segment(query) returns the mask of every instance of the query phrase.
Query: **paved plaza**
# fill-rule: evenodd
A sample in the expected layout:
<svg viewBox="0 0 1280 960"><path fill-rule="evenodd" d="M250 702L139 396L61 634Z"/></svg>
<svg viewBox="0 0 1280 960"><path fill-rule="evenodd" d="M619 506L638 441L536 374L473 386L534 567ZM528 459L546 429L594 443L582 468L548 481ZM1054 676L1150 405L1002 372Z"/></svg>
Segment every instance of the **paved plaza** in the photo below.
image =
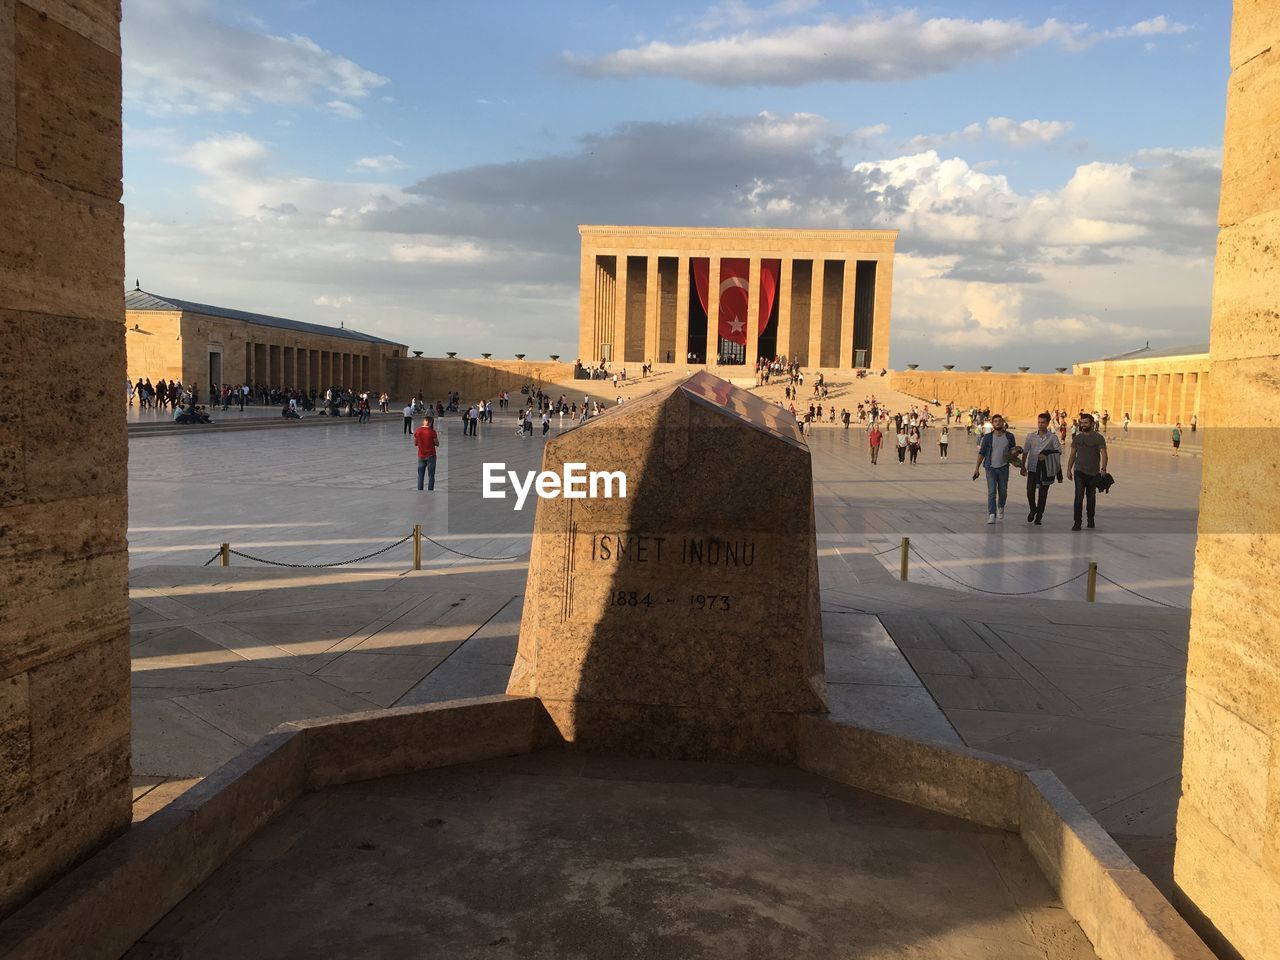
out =
<svg viewBox="0 0 1280 960"><path fill-rule="evenodd" d="M465 439L457 419L447 420L436 492L416 492L413 449L397 420L199 436L181 432L132 439L130 470L136 816L144 816L282 721L503 691L513 658L523 601L531 515L505 509L460 517L449 493L478 486L477 456L523 470L539 466L543 440L520 438L508 417ZM1187 618L1200 461L1113 443L1114 490L1100 500L1098 530L1072 533L1067 484L1053 489L1044 527L1027 526L1015 484L1004 523L987 527L983 494L958 433L947 464L929 447L914 468L891 457L871 466L859 431L825 428L812 435L829 700L835 717L925 738L958 742L1052 767L1158 883L1167 883L1180 757ZM259 565L234 556L232 567L202 566L225 540L239 551L283 563L331 563L370 553L405 537L416 522L427 532L422 571L413 572L408 542L359 565L320 570ZM970 588L1015 593L1046 587L1081 572L1089 561L1141 597L1100 581L1098 604L1084 604L1084 580L1030 596L997 596ZM899 539L912 538L910 583L898 582Z"/></svg>
<svg viewBox="0 0 1280 960"><path fill-rule="evenodd" d="M447 419L435 494L416 493L413 452L398 417L371 423L205 435L178 432L132 440L130 470L130 566L205 563L223 541L252 555L289 563L325 563L358 557L404 537L416 522L437 541L480 557L527 553L530 519L498 511L450 531L449 491L479 488L478 459L506 462L510 469L538 469L542 438L521 439L509 417L482 426L478 439L463 438L458 418ZM1118 481L1109 494L1099 496L1098 530L1071 533L1071 485L1054 486L1043 527L1026 525L1025 482L1011 477L1008 515L1000 525L986 526L984 480L970 481L975 455L966 452L963 431L954 431L949 462L939 463L936 446L927 442L918 465L900 464L888 449L877 466L870 465L861 431L827 427L810 435L820 549L848 558L866 576L865 554L877 552L883 569L897 573L899 538L909 536L914 547L910 577L915 582L1009 592L1037 590L1081 573L1093 559L1103 575L1158 602L1185 607L1189 601L1201 460L1112 442L1112 470ZM361 569L405 570L408 547L361 564ZM1097 598L1110 602L1148 603L1102 579ZM423 560L430 567L464 560L428 543ZM1058 599L1083 598L1085 581L1038 595ZM553 417L552 436L570 423Z"/></svg>

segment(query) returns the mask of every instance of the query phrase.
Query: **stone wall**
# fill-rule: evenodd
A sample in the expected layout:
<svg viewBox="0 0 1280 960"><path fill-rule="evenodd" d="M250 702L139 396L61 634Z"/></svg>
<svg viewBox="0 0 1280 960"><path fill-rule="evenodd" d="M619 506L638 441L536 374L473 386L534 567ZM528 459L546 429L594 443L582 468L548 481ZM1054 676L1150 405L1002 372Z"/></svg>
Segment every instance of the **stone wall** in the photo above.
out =
<svg viewBox="0 0 1280 960"><path fill-rule="evenodd" d="M888 387L903 393L926 400L937 398L944 404L953 400L963 408L989 406L993 412L999 412L1021 424L1029 421L1044 410L1063 409L1073 413L1081 409L1093 410L1095 383L1093 378L1068 374L996 373L909 371L890 373Z"/></svg>
<svg viewBox="0 0 1280 960"><path fill-rule="evenodd" d="M126 529L127 445L123 417L86 417L86 411L113 410L124 390L123 257L119 3L54 0L0 0L0 377L10 397L38 397L40 402L13 404L0 415L0 785L0 917L129 824L129 682Z"/></svg>
<svg viewBox="0 0 1280 960"><path fill-rule="evenodd" d="M1280 936L1280 641L1280 600L1273 588L1280 568L1280 504L1268 438L1280 410L1280 383L1274 374L1280 355L1280 174L1280 8L1271 0L1236 0L1233 32L1210 351L1211 361L1204 414L1223 429L1207 432L1190 638L1182 798L1178 813L1175 875L1184 911L1221 954L1257 960L1276 957Z"/></svg>
<svg viewBox="0 0 1280 960"><path fill-rule="evenodd" d="M419 394L431 402L444 398L449 391L458 390L464 403L484 399L495 399L499 391L504 390L517 395L525 383L541 381L544 385L557 384L555 395L580 387L582 393L590 392L587 388L593 386L599 391L601 382L573 381L573 364L560 362L420 357L388 361L389 379L395 386L391 399L401 403ZM638 375L641 367L637 362L627 371L630 376ZM610 368L623 369L623 364L613 364Z"/></svg>

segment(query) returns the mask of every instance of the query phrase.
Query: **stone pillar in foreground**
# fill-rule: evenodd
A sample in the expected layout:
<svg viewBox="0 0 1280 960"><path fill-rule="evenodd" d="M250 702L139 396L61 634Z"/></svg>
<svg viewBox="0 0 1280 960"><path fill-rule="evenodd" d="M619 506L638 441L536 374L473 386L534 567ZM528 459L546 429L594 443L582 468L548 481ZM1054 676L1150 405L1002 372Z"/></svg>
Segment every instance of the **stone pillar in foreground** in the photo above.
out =
<svg viewBox="0 0 1280 960"><path fill-rule="evenodd" d="M14 408L0 418L0 918L129 825L130 691L127 594L126 513L127 458L121 185L121 105L118 3L29 3L0 0L0 381Z"/></svg>
<svg viewBox="0 0 1280 960"><path fill-rule="evenodd" d="M1205 450L1188 665L1182 800L1179 805L1174 873L1181 909L1221 957L1275 958L1280 947L1280 601L1274 588L1280 565L1280 495L1275 476L1274 442L1280 422L1280 385L1274 373L1280 363L1280 172L1280 15L1271 1L1236 0L1232 44L1218 246L1211 327L1210 374L1200 408Z"/></svg>
<svg viewBox="0 0 1280 960"><path fill-rule="evenodd" d="M826 712L810 454L792 416L704 371L663 390L616 408L546 443L543 470L561 473L566 463L583 463L587 471L624 471L627 498L543 499L538 504L519 647L507 692L539 697L565 740L589 748L679 758L794 760L798 714Z"/></svg>

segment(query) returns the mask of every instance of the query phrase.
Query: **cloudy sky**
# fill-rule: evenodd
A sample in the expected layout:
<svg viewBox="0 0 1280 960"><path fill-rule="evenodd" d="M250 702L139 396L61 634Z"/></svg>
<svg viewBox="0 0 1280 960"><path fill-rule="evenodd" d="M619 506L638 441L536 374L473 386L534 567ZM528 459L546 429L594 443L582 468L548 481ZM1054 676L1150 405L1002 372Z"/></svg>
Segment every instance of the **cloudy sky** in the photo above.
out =
<svg viewBox="0 0 1280 960"><path fill-rule="evenodd" d="M896 7L857 0L723 0L719 4L476 1L466 4L391 2L124 0L126 254L128 278L154 293L363 329L426 351L573 356L576 351L578 223L898 228L891 362L1049 368L1142 345L1172 346L1207 339L1230 19L1227 2L968 0Z"/></svg>

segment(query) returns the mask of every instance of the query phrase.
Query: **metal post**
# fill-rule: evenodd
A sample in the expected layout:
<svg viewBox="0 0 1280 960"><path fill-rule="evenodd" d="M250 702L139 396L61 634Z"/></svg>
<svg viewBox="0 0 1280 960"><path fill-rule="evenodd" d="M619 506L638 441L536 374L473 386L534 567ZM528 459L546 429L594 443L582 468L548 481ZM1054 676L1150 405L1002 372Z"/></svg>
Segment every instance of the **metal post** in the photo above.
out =
<svg viewBox="0 0 1280 960"><path fill-rule="evenodd" d="M421 570L421 524L415 524L413 528L413 570Z"/></svg>
<svg viewBox="0 0 1280 960"><path fill-rule="evenodd" d="M1086 595L1086 600L1091 603L1095 602L1096 595L1097 571L1098 564L1092 561L1088 565L1088 569Z"/></svg>
<svg viewBox="0 0 1280 960"><path fill-rule="evenodd" d="M230 547L229 543L220 543L220 565L224 567L229 567L230 563Z"/></svg>
<svg viewBox="0 0 1280 960"><path fill-rule="evenodd" d="M904 536L901 540L900 557L900 580L906 582L908 579L909 555L910 545L909 537Z"/></svg>

